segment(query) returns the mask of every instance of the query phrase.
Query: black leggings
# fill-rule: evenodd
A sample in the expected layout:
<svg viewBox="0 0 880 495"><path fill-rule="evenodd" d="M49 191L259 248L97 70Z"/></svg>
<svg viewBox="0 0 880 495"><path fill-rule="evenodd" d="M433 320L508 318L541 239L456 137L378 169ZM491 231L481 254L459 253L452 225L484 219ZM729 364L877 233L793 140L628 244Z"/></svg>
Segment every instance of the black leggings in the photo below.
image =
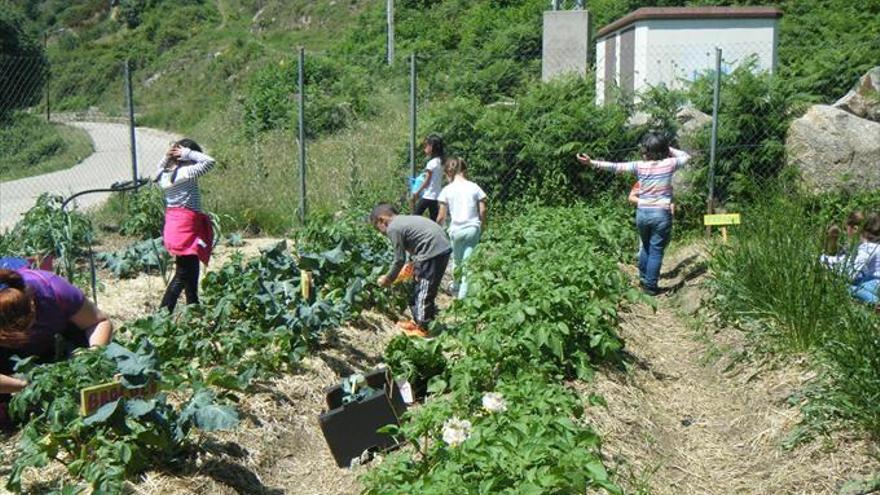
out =
<svg viewBox="0 0 880 495"><path fill-rule="evenodd" d="M161 303L160 308L167 308L169 312L173 312L181 292L185 291L186 301L187 304L198 304L199 258L195 255L188 255L184 256L176 256L175 261L176 268L174 276L167 287Z"/></svg>
<svg viewBox="0 0 880 495"><path fill-rule="evenodd" d="M424 261L414 263L414 278L415 284L411 296L411 311L415 322L420 326L426 329L436 316L437 310L435 300L451 254L447 252Z"/></svg>
<svg viewBox="0 0 880 495"><path fill-rule="evenodd" d="M439 213L439 201L431 199L420 198L416 204L414 210L414 214L421 217L426 210L429 212L429 217L432 221L436 221Z"/></svg>

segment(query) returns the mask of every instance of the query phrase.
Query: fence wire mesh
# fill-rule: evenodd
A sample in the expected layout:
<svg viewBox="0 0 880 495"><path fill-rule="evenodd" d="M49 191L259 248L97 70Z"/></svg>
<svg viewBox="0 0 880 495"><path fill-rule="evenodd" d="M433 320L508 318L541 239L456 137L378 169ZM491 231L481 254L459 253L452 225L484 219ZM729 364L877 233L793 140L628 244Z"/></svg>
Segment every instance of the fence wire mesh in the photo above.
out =
<svg viewBox="0 0 880 495"><path fill-rule="evenodd" d="M53 87L50 62L43 58L24 58L0 57L0 138L0 230L12 227L43 193L67 197L86 190L108 188L114 183L131 180L143 172L149 174L168 146L173 134L150 129L136 129L133 140L131 136L133 121L117 111L112 116L93 106L85 106L74 87ZM77 197L74 205L87 209L107 199L107 192ZM119 100L125 101L125 61L120 61L117 70Z"/></svg>
<svg viewBox="0 0 880 495"><path fill-rule="evenodd" d="M333 58L325 53L306 53L306 204L328 213L353 203L405 199L412 165L420 173L426 162L420 143L429 132L447 137L448 154L467 160L471 174L498 203L536 194L552 202L555 190L566 190L586 197L608 191L624 196L634 179L586 169L573 158L578 151L615 162L639 158L639 136L649 130L661 131L694 158L676 180L676 193L696 204L730 208L759 196L771 182L785 177L786 164L798 160L786 152L786 130L802 108L797 81L780 79L773 42L725 43L695 41L637 47L595 45L585 54L581 48L552 52L553 60L542 60L541 38L527 35L510 44L506 58L500 60L495 49L454 58L454 66L419 54L414 81L410 80L409 55L401 52L386 70L391 89L371 86L354 95L339 96L326 89L335 81L320 79L322 73L334 74ZM0 158L0 226L9 227L42 191L69 194L133 177L131 151L135 146L139 175L148 176L177 135L139 127L133 144L124 110L111 117L92 108L79 106L75 86L53 90L50 64L45 60L0 57L0 114L5 120ZM231 101L229 115L211 128L212 132L240 135L247 145L221 150L220 173L206 178L207 204L223 214L239 213L248 222L276 230L298 216L301 195L298 156L295 62L289 56L267 80L280 89L264 110L240 99ZM25 126L50 126L62 135L36 148L58 158L50 165L58 170L25 178L16 175L20 170L41 171L33 166L45 157L18 154ZM554 92L563 89L585 103L582 109L572 108L570 115L549 112L541 117L541 105L561 107ZM134 75L134 108L157 76L141 72ZM541 84L542 63L570 68L548 84ZM80 135L86 146L66 155L55 150L70 147L68 134ZM719 103L715 109L716 48L720 48ZM118 99L125 102L123 62L119 61ZM257 117L267 124L251 132L237 129ZM714 164L711 160L713 115L717 115ZM104 197L84 196L79 206L90 206ZM289 213L285 219L269 218L280 208ZM418 92L413 103L408 93L413 82ZM382 102L359 107L360 100ZM419 125L412 134L413 111ZM222 171L242 167L236 175Z"/></svg>

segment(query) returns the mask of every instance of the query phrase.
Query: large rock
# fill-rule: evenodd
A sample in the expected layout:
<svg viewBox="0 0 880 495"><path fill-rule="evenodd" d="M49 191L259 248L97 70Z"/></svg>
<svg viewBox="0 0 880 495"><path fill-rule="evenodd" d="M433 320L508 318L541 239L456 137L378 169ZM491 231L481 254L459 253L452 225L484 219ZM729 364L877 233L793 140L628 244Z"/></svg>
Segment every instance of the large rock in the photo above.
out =
<svg viewBox="0 0 880 495"><path fill-rule="evenodd" d="M880 67L874 67L861 78L857 84L849 93L839 100L835 102L833 106L840 109L862 118L868 119L876 122L880 122Z"/></svg>
<svg viewBox="0 0 880 495"><path fill-rule="evenodd" d="M705 127L711 125L712 117L691 106L686 106L675 115L680 126L678 131L677 138L680 146L686 151L692 154L699 150L699 144L697 138L700 131ZM672 185L676 194L685 194L693 191L693 185L691 167L686 167L685 169L673 175Z"/></svg>
<svg viewBox="0 0 880 495"><path fill-rule="evenodd" d="M712 121L712 117L693 107L688 106L681 109L676 115L676 117L680 125L678 136L679 141L684 146L691 144L699 131L705 126L710 125Z"/></svg>
<svg viewBox="0 0 880 495"><path fill-rule="evenodd" d="M857 117L840 109L824 105L816 105L811 107L805 115L792 123L786 140L787 165L799 167L805 182L813 191L846 190L873 190L880 186L880 123Z"/></svg>

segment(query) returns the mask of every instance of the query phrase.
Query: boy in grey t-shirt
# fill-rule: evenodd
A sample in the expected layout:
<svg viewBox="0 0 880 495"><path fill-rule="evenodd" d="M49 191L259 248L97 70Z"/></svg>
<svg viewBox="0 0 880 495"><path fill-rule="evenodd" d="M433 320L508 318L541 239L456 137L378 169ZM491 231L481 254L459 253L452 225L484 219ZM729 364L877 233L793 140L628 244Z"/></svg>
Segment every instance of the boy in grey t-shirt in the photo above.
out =
<svg viewBox="0 0 880 495"><path fill-rule="evenodd" d="M404 265L408 253L414 263L414 279L415 285L411 297L411 309L414 321L401 324L404 334L427 337L427 327L436 315L437 310L435 300L444 273L448 264L451 248L448 238L440 225L429 219L420 216L406 215L399 215L396 209L388 203L381 203L372 210L370 217L371 224L390 239L394 253L394 260L388 273L379 277L377 283L383 287L390 286L397 278Z"/></svg>

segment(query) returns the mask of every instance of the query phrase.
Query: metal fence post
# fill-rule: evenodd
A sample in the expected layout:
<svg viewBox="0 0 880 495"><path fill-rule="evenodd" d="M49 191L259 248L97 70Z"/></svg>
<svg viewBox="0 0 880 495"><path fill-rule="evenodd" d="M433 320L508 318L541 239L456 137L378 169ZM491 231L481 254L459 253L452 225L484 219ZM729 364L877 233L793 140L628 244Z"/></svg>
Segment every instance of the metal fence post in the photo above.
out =
<svg viewBox="0 0 880 495"><path fill-rule="evenodd" d="M720 102L721 68L722 52L721 48L716 47L715 75L713 101L713 106L710 149L710 153L708 178L707 214L714 214L715 206L714 190L715 186L715 173L718 123L718 117Z"/></svg>
<svg viewBox="0 0 880 495"><path fill-rule="evenodd" d="M393 65L395 46L394 17L394 0L387 0L386 8L387 20L387 61L388 65Z"/></svg>
<svg viewBox="0 0 880 495"><path fill-rule="evenodd" d="M46 122L48 123L51 122L50 95L51 69L51 62L46 67L45 99ZM44 53L48 53L48 32L44 34Z"/></svg>
<svg viewBox="0 0 880 495"><path fill-rule="evenodd" d="M417 88L416 53L410 55L410 123L409 158L411 173L410 177L416 177L416 143L417 121Z"/></svg>
<svg viewBox="0 0 880 495"><path fill-rule="evenodd" d="M132 180L137 182L138 176L137 149L135 127L134 109L132 83L130 60L126 59L124 67L125 68L126 98L128 112L130 141L131 163L132 171Z"/></svg>
<svg viewBox="0 0 880 495"><path fill-rule="evenodd" d="M304 226L306 219L306 145L305 141L304 96L305 87L304 78L304 65L305 61L304 48L301 47L299 51L298 64L298 124L298 138L300 174L300 200L299 204L300 216L300 221Z"/></svg>

